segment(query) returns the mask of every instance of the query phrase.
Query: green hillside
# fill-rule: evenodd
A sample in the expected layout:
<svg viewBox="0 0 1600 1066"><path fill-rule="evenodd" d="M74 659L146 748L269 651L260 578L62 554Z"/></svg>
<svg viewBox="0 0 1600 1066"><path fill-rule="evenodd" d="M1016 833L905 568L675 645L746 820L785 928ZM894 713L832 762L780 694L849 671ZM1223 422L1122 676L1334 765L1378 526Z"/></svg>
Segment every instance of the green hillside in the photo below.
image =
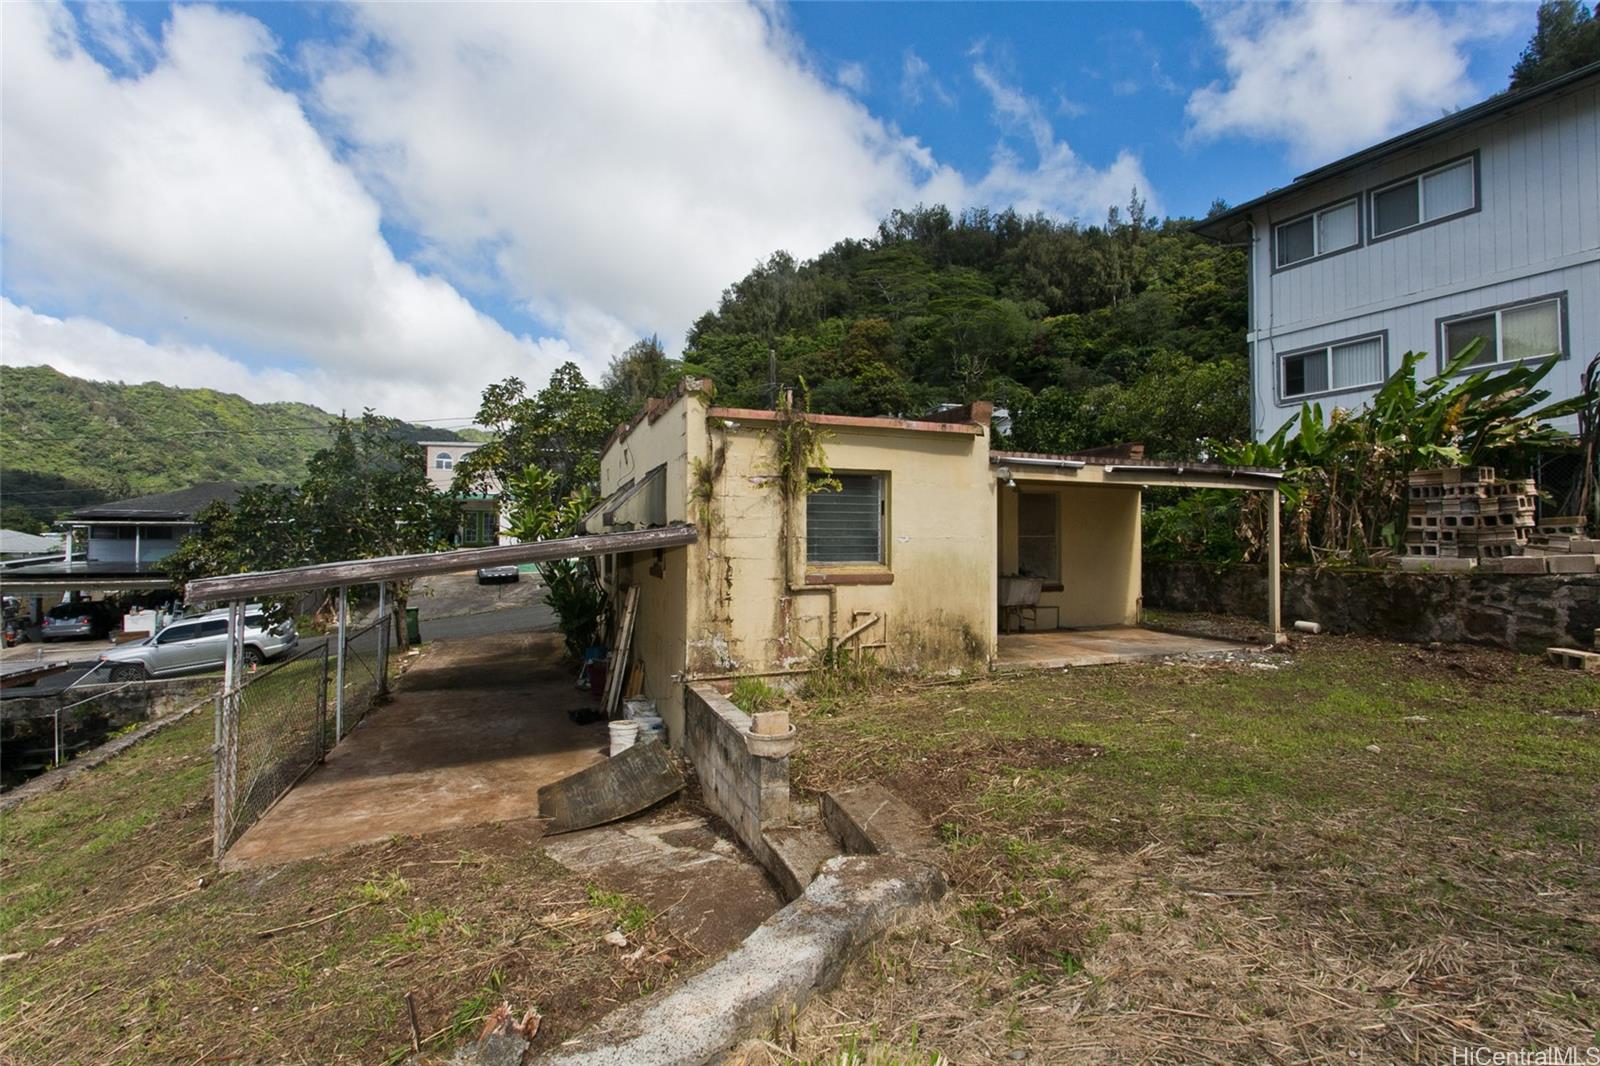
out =
<svg viewBox="0 0 1600 1066"><path fill-rule="evenodd" d="M0 525L29 530L85 503L177 489L202 481L295 482L303 476L306 459L328 441L328 428L336 416L309 405L294 403L255 404L237 395L206 389L177 388L152 382L132 385L76 379L48 367L0 367ZM446 430L414 426L416 438L457 439L459 435Z"/></svg>
<svg viewBox="0 0 1600 1066"><path fill-rule="evenodd" d="M1244 253L1194 236L1189 220L1149 218L1136 195L1125 212L1113 210L1101 226L977 209L956 216L940 205L892 212L872 238L843 241L808 262L778 252L729 288L689 332L684 365L716 382L719 402L752 407L771 406L770 375L786 385L805 380L815 411L862 415L926 412L939 403L992 399L1014 417L1013 445L1038 451L1067 451L1123 441L1144 441L1154 454L1193 457L1207 438L1233 439L1248 435Z"/></svg>

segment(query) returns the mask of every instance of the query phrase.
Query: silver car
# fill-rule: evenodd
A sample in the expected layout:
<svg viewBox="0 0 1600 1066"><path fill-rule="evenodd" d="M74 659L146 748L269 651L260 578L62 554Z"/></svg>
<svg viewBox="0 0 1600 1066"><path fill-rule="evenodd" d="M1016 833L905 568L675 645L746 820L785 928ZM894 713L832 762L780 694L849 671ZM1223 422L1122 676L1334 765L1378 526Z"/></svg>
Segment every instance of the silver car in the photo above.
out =
<svg viewBox="0 0 1600 1066"><path fill-rule="evenodd" d="M200 616L175 620L150 638L114 648L99 657L102 666L109 667L112 682L124 682L218 669L224 665L228 647L228 621L226 609ZM291 653L298 643L298 635L291 619L272 625L258 606L252 605L245 615L243 660L247 670Z"/></svg>

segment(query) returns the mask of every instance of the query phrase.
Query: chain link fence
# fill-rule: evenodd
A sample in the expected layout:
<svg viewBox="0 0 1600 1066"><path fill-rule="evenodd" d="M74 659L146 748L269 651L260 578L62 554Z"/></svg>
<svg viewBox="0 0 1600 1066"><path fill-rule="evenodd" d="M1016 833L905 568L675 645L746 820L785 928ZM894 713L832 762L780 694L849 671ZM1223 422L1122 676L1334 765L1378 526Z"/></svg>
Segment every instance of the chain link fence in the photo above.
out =
<svg viewBox="0 0 1600 1066"><path fill-rule="evenodd" d="M360 629L346 628L342 666L337 630L320 643L282 661L241 677L239 684L216 697L214 851L218 859L291 787L312 770L338 742L348 736L387 688L389 617L387 610Z"/></svg>
<svg viewBox="0 0 1600 1066"><path fill-rule="evenodd" d="M380 662L386 649L385 619L381 618L363 628L347 634L343 682L342 727L341 740L355 728L372 706L380 689L379 676L385 666Z"/></svg>

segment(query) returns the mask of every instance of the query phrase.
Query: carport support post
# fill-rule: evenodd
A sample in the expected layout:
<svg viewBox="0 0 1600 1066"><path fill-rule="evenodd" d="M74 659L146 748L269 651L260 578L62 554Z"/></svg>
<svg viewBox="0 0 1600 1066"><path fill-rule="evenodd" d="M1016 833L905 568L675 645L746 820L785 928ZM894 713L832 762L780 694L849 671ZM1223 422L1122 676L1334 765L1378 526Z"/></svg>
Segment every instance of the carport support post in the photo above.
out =
<svg viewBox="0 0 1600 1066"><path fill-rule="evenodd" d="M1280 491L1275 488L1270 491L1269 500L1268 619L1274 644L1283 643L1284 639L1281 616L1281 582Z"/></svg>
<svg viewBox="0 0 1600 1066"><path fill-rule="evenodd" d="M380 582L378 586L378 602L377 623L379 635L379 643L377 661L377 693L380 697L387 694L388 688L387 670L389 631L387 588L387 582Z"/></svg>
<svg viewBox="0 0 1600 1066"><path fill-rule="evenodd" d="M346 648L347 602L347 588L341 585L338 590L337 605L337 630L335 684L335 721L336 725L335 744L341 741L344 733L342 719L344 691Z"/></svg>
<svg viewBox="0 0 1600 1066"><path fill-rule="evenodd" d="M242 659L244 603L236 601L228 603L228 637L222 691L217 703L216 743L217 755L215 764L216 782L214 822L214 856L219 862L226 849L228 833L231 827L237 763L238 709L239 703L236 689L240 679Z"/></svg>

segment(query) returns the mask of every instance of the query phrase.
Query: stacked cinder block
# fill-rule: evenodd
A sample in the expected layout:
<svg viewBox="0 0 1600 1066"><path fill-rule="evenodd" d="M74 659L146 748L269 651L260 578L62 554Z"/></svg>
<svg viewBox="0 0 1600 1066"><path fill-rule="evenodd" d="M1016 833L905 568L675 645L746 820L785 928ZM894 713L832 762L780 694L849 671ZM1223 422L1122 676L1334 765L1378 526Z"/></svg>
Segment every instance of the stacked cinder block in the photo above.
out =
<svg viewBox="0 0 1600 1066"><path fill-rule="evenodd" d="M1532 479L1499 480L1491 467L1467 467L1417 471L1410 475L1408 490L1408 522L1404 540L1406 561L1438 563L1441 568L1470 569L1478 560L1499 559L1520 554L1534 528L1535 488ZM1467 560L1452 564L1445 560Z"/></svg>
<svg viewBox="0 0 1600 1066"><path fill-rule="evenodd" d="M1537 559L1543 564L1545 572L1586 574L1600 571L1600 540L1585 535L1585 522L1581 516L1553 516L1540 520L1530 534L1524 553L1531 560Z"/></svg>

